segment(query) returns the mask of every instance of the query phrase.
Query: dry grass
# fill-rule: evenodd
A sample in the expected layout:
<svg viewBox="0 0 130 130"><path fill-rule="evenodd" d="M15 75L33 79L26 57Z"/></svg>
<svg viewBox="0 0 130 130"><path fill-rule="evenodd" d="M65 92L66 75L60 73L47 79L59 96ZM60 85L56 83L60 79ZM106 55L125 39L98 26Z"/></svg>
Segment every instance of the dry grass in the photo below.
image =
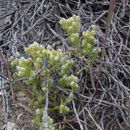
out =
<svg viewBox="0 0 130 130"><path fill-rule="evenodd" d="M10 116L10 109L15 109L10 105L12 101L9 95L17 95L17 91L11 83L6 83L11 77L11 73L7 61L7 57L11 56L15 56L18 50L24 56L23 48L27 46L35 41L46 46L48 44L52 45L55 48L61 48L66 51L67 40L64 36L60 26L58 22L63 17L68 18L75 14L80 16L83 27L82 27L81 31L88 29L94 24L97 26L97 34L96 36L98 40L97 42L98 46L102 49L105 47L106 55L100 54L100 56L97 60L94 65L90 67L88 71L84 70L78 76L80 80L79 84L80 88L79 92L75 92L75 98L74 102L70 105L74 113L68 115L66 121L60 119L62 118L56 120L55 124L59 130L97 130L95 129L104 130L119 130L123 129L126 130L129 124L130 117L129 115L130 109L128 101L130 102L130 4L129 0L117 0L113 16L111 23L107 40L105 46L104 46L105 29L107 24L107 15L109 7L109 0L92 0L90 3L90 0L83 0L77 0L76 4L71 0L67 0L69 4L66 4L60 0L36 0L33 2L25 2L17 3L15 2L8 7L0 7L1 11L0 16L0 65L1 69L0 74L0 89L1 95L0 94L1 109L3 109L3 113L0 118L0 125L2 125L2 119L6 124L8 120L15 120L21 112L17 111L17 116ZM84 60L74 61L78 63L74 66L75 70L74 72L85 66ZM31 122L27 125L31 128L26 127L27 123L23 123L23 125L18 124L19 130L23 128L26 129L26 128L30 129L35 130L36 128L30 126ZM22 120L31 119L32 116L27 112L28 117L24 116L26 118ZM1 89L3 87L7 87L9 89ZM17 102L13 101L14 105Z"/></svg>

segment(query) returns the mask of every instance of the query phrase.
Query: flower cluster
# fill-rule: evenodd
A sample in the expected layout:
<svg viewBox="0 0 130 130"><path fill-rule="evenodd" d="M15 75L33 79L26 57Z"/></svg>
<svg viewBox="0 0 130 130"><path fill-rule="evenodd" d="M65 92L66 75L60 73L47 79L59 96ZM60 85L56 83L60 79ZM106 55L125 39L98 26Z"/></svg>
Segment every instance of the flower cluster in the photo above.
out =
<svg viewBox="0 0 130 130"><path fill-rule="evenodd" d="M78 78L73 75L67 76L68 75L64 75L60 80L60 82L61 86L65 87L70 86L73 91L76 91L78 87L77 81L78 83Z"/></svg>
<svg viewBox="0 0 130 130"><path fill-rule="evenodd" d="M61 26L67 33L69 35L71 44L74 45L78 46L79 42L79 31L81 26L80 21L80 17L78 17L74 15L74 16L68 19L66 19L62 18L59 23L61 24Z"/></svg>
<svg viewBox="0 0 130 130"><path fill-rule="evenodd" d="M80 17L78 17L74 15L74 16L66 20L67 19L62 18L60 21L60 23L63 29L66 30L67 34L71 35L79 32L81 26L80 21Z"/></svg>
<svg viewBox="0 0 130 130"><path fill-rule="evenodd" d="M47 114L45 114L43 109L36 109L36 115L35 120L32 120L33 124L38 124L36 125L40 126L40 128L41 130L45 130L46 129L44 125L42 124L41 119L44 120L45 123L47 120L49 130L55 130L55 127L53 125L53 120L50 116L46 117L45 115ZM46 120L46 118L47 118L47 119Z"/></svg>

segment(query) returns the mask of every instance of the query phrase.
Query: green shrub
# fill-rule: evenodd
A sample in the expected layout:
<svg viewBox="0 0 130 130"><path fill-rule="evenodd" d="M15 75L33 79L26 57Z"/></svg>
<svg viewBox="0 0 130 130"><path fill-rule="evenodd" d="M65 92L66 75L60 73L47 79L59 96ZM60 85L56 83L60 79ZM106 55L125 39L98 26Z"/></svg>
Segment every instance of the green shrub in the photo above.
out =
<svg viewBox="0 0 130 130"><path fill-rule="evenodd" d="M25 49L26 58L20 55L11 62L11 65L14 69L13 77L18 79L22 78L24 83L28 86L28 90L31 91L32 94L34 98L33 99L30 103L36 110L36 116L34 120L33 119L33 123L39 125L41 129L45 130L48 126L50 130L54 130L55 129L53 125L53 119L49 115L49 113L56 110L57 111L65 117L65 114L69 112L70 110L68 106L68 102L69 103L72 101L74 96L74 92L77 91L78 87L78 78L71 73L70 74L70 69L71 69L74 61L64 52L63 53L60 49L56 50L55 50L49 45L45 47L35 42ZM69 38L70 46L77 52L74 54L80 54L77 56L83 56L88 58L89 56L89 65L91 65L97 57L99 52L100 52L100 49L96 47L96 38L94 37L95 33L95 26L92 26L92 27L91 31L84 31L81 36L79 32L81 27L80 19L78 16L74 16L68 19L61 19L60 22L62 28L66 31L67 35ZM43 122L47 122L47 124L45 123Z"/></svg>
<svg viewBox="0 0 130 130"><path fill-rule="evenodd" d="M36 110L36 116L35 120L33 120L34 123L38 125L42 128L44 129L42 122L43 117L45 112L43 110L43 103L46 98L46 92L48 88L49 95L48 93L49 104L48 111L51 110L57 110L64 115L68 112L69 112L69 109L67 105L73 98L73 92L75 92L78 88L78 78L71 74L70 70L73 64L73 60L72 60L59 49L55 50L50 46L48 44L47 48L35 42L35 43L31 44L28 48L25 48L26 58L21 56L21 57L15 59L11 62L12 68L13 66L15 70L14 77L21 78L26 78L28 79L23 81L25 84L29 86L29 90L31 91L34 98L31 102L31 104ZM68 93L68 96L65 96L65 93L59 89L57 88L61 88L64 90ZM50 128L50 129L54 129L51 124L53 123L48 123ZM51 119L48 115L48 122L53 119Z"/></svg>
<svg viewBox="0 0 130 130"><path fill-rule="evenodd" d="M94 37L96 28L97 27L93 25L91 31L87 31L89 30L83 32L81 36L80 37L80 32L79 32L81 27L80 18L79 16L75 16L74 14L74 16L68 19L66 19L62 18L59 23L60 23L61 27L66 31L68 38L69 36L69 41L71 46L76 48L78 52L79 51L80 51L79 54L82 54L84 56L89 55L89 56L94 54L95 53L99 53L101 50L100 49L96 47L96 38Z"/></svg>

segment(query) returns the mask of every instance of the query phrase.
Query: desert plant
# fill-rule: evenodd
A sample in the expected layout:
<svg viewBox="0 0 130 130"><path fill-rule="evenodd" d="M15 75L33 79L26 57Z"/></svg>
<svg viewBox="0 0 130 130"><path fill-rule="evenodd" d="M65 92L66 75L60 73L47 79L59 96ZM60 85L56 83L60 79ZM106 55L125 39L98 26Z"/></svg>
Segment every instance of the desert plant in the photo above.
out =
<svg viewBox="0 0 130 130"><path fill-rule="evenodd" d="M49 129L54 129L51 124L52 124L52 119L48 116L44 116L44 114L48 112L50 110L57 110L64 115L68 112L69 112L69 108L67 105L73 98L73 92L77 91L78 86L77 81L78 83L78 78L71 74L70 71L71 68L73 63L73 60L63 53L60 49L56 50L55 50L50 46L49 45L45 48L44 46L37 44L39 43L34 42L34 43L29 46L29 47L25 48L26 58L24 57L19 55L19 58L15 58L11 63L12 67L15 69L14 72L13 77L16 78L14 79L19 78L19 79L24 77L26 80L22 81L30 87L28 88L31 92L34 98L31 102L31 104L36 110L36 118L32 121L44 129L43 123L42 122L43 118L47 118L48 124ZM48 107L47 111L43 111L43 103L46 98L48 98ZM46 94L48 90L48 97L46 97ZM65 91L66 93L69 96L65 96Z"/></svg>
<svg viewBox="0 0 130 130"><path fill-rule="evenodd" d="M95 33L96 27L94 24L91 29L92 30L87 30L82 32L82 35L80 35L80 29L81 27L80 18L81 17L73 15L75 16L72 16L72 17L68 19L62 18L59 23L60 23L61 27L66 31L66 35L69 37L69 41L70 45L68 46L75 48L76 55L77 54L79 54L79 58L81 56L86 56L84 57L88 56L87 57L91 63L92 64L98 56L98 53L101 52L100 47L99 49L96 45L96 41L97 41L95 37Z"/></svg>
<svg viewBox="0 0 130 130"><path fill-rule="evenodd" d="M55 50L49 45L46 47L35 42L26 48L25 49L25 57L24 57L20 55L11 62L11 65L14 69L13 78L16 79L20 79L17 81L22 81L28 86L28 90L30 91L33 97L33 98L30 103L36 110L36 117L33 121L33 123L39 125L41 129L55 129L53 126L53 119L49 116L49 112L55 111L55 110L62 114L65 119L65 114L69 112L70 110L68 106L68 102L69 103L72 101L74 96L74 92L77 91L78 87L78 78L71 73L70 72L70 68L71 70L73 64L73 60L67 55L68 54L64 52L63 53L61 49ZM67 32L67 36L69 36L69 40L72 47L74 47L77 52L78 52L79 56L90 56L89 61L93 62L97 57L100 50L100 49L96 47L96 38L94 37L95 33L95 26L92 26L92 27L91 31L84 31L81 37L79 32L81 26L80 19L78 16L74 16L68 19L62 19L61 18L60 23L63 29Z"/></svg>

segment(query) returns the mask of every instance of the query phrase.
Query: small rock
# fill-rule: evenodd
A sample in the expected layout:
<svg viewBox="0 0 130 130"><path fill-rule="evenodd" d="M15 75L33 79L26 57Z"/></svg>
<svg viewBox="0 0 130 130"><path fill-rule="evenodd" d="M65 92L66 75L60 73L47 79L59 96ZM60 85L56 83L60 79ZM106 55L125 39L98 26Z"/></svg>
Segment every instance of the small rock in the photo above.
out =
<svg viewBox="0 0 130 130"><path fill-rule="evenodd" d="M12 122L8 122L6 126L6 130L18 130L14 127L16 127L16 124Z"/></svg>

